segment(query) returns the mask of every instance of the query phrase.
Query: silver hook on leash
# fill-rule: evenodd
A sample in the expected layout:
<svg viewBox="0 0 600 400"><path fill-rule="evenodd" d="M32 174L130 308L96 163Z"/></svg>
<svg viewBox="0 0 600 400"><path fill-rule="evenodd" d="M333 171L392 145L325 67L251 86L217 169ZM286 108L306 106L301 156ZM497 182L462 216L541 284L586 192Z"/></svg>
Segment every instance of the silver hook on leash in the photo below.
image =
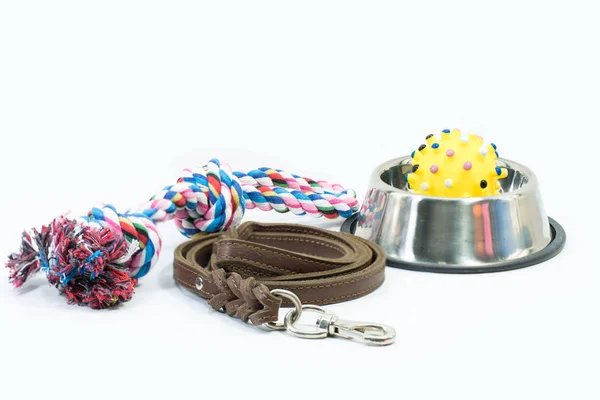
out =
<svg viewBox="0 0 600 400"><path fill-rule="evenodd" d="M357 321L345 320L340 318L330 311L315 305L302 305L298 297L293 293L289 291L280 289L273 289L271 293L291 300L295 307L287 313L282 324L266 324L269 328L277 330L285 330L292 335L300 338L311 339L320 339L328 337L339 337L353 340L370 345L383 346L395 343L396 333L392 327L383 324ZM300 328L296 324L301 314L306 311L311 311L316 312L319 316L316 322L317 330L309 330Z"/></svg>

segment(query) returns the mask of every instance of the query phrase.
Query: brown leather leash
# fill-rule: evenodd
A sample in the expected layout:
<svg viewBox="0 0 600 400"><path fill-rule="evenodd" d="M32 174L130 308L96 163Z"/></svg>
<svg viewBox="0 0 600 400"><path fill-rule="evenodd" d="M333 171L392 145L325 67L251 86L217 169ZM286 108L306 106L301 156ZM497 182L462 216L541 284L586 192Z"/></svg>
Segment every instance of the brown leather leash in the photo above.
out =
<svg viewBox="0 0 600 400"><path fill-rule="evenodd" d="M342 320L319 306L356 299L374 291L383 283L386 259L384 251L376 244L350 234L330 231L314 227L292 224L280 224L247 222L224 232L200 235L180 245L175 251L174 266L174 278L178 283L202 297L215 309L254 325L264 325L276 330L286 330L293 335L306 338L318 338L334 336L357 339L365 343L383 345L394 343L395 331L387 325ZM317 329L309 331L296 325L304 309L318 313ZM286 315L282 324L278 322L280 307L294 307Z"/></svg>

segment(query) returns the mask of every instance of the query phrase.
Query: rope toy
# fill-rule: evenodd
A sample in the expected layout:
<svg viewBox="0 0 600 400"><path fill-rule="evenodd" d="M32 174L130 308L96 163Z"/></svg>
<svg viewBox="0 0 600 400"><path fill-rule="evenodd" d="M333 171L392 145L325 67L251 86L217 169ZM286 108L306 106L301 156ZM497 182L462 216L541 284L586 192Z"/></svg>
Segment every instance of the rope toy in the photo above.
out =
<svg viewBox="0 0 600 400"><path fill-rule="evenodd" d="M481 136L471 134L467 136L462 136L461 131L457 129L450 130L446 129L441 132L441 139L431 134L426 137L427 144L421 145L418 150L412 153L413 163L412 173L406 174L405 178L408 183L408 188L414 193L433 196L448 197L474 197L495 195L501 193L499 180L508 177L508 169L499 167L496 162L499 157L496 144L486 143Z"/></svg>
<svg viewBox="0 0 600 400"><path fill-rule="evenodd" d="M56 287L66 298L68 303L98 309L108 308L130 300L139 279L147 274L160 255L162 243L156 224L172 219L181 233L188 238L202 232L218 232L240 224L246 209L274 210L278 212L329 218L348 218L359 208L355 191L321 181L317 181L270 168L262 168L245 173L232 171L230 166L213 158L205 166L195 169L185 169L175 184L166 187L137 208L121 213L111 204L92 208L87 215L72 219L61 215L39 230L33 229L23 232L20 251L9 255L6 266L9 270L9 282L15 287L21 287L29 277L41 270L46 276L50 284Z"/></svg>

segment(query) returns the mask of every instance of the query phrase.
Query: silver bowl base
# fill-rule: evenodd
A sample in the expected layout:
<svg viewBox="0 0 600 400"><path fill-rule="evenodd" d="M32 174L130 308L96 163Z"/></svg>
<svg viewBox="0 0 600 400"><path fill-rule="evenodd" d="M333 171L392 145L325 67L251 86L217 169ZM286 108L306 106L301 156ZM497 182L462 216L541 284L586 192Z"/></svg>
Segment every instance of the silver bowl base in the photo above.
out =
<svg viewBox="0 0 600 400"><path fill-rule="evenodd" d="M562 226L552 218L548 218L552 237L550 243L542 249L534 253L526 255L520 258L497 262L492 265L486 266L476 266L462 267L420 262L406 262L387 257L387 266L403 269L426 272L442 273L465 274L486 273L508 271L527 267L539 264L552 258L560 253L565 246L566 238L566 233ZM358 214L354 214L343 223L340 231L353 234L355 233Z"/></svg>

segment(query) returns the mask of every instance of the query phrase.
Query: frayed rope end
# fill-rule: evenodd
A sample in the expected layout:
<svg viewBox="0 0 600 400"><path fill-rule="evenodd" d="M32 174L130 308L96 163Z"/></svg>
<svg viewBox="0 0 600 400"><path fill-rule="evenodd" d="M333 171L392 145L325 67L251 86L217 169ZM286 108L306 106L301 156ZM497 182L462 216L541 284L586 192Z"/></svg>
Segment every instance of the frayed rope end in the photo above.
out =
<svg viewBox="0 0 600 400"><path fill-rule="evenodd" d="M33 230L23 233L20 251L9 256L5 266L10 269L9 282L16 287L20 287L32 275L41 270L45 273L48 281L66 296L68 303L86 306L95 309L107 308L128 301L132 298L137 280L130 277L125 264L131 257L130 245L124 237L107 228L91 227L63 217L58 217L50 225L42 227L41 231Z"/></svg>
<svg viewBox="0 0 600 400"><path fill-rule="evenodd" d="M49 226L43 226L40 232L34 229L27 231L23 231L21 239L21 244L19 252L12 253L8 258L5 265L9 270L9 282L15 287L19 287L23 285L30 276L38 272L44 266L45 256L41 250L48 245L49 233Z"/></svg>

